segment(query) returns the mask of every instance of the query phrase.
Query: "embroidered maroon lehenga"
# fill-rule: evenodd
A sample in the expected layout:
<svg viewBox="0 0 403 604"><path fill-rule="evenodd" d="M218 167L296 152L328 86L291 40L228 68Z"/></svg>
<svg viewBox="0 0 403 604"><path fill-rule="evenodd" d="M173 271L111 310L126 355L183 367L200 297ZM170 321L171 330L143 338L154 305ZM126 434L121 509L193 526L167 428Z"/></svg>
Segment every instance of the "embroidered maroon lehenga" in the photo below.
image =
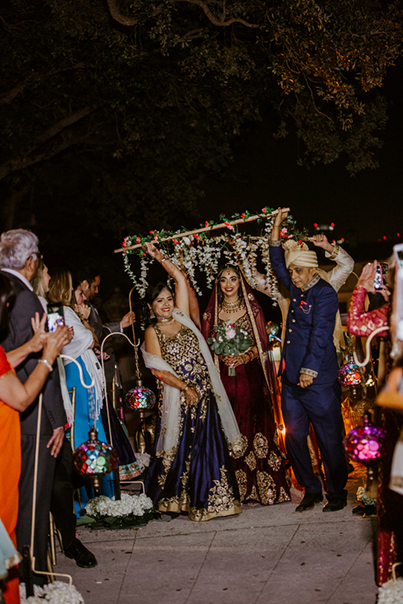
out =
<svg viewBox="0 0 403 604"><path fill-rule="evenodd" d="M228 376L228 367L215 356L215 359L220 371L220 376L234 411L244 442L242 457L233 458L240 493L241 501L253 500L268 505L290 500L289 486L286 479L285 460L278 446L278 439L273 412L273 400L278 394L278 385L273 361L268 359L268 342L265 319L261 307L254 297L250 288L242 277L240 287L245 303L245 314L236 321L236 325L243 328L251 337L259 352L258 357L246 364L236 367L234 377ZM216 283L207 308L203 316L202 331L204 338L209 338L214 328L219 322L218 316L219 312Z"/></svg>

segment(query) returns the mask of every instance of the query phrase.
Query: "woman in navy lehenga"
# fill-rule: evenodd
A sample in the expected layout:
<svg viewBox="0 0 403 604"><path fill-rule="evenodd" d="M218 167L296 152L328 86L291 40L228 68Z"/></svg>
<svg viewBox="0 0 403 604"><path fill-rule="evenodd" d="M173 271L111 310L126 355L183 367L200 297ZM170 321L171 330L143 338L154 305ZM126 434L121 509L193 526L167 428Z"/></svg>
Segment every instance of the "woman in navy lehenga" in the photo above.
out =
<svg viewBox="0 0 403 604"><path fill-rule="evenodd" d="M189 298L185 276L152 244L147 243L144 247L148 254L156 259L176 281L176 308L173 295L167 285L161 283L148 289L146 299L149 326L146 330L142 350L145 363L162 384L155 452L147 474L146 491L162 512L174 513L187 512L190 520L201 521L242 512L239 497L239 492L230 454L237 455L243 442L231 406L213 362L207 345L201 334L189 317Z"/></svg>

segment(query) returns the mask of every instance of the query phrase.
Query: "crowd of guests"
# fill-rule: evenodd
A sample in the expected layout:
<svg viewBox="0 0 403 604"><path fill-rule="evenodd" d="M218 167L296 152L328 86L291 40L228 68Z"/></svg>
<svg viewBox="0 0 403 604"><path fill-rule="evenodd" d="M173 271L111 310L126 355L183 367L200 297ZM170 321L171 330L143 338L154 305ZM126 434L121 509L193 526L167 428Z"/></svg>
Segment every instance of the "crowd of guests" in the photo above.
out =
<svg viewBox="0 0 403 604"><path fill-rule="evenodd" d="M278 207L269 241L271 265L281 287L277 296L283 318L282 357L278 364L273 359L263 311L241 271L231 263L220 268L209 302L201 319L198 301L186 275L150 242L143 250L161 264L176 286L172 290L164 281L148 287L141 314L145 330L142 348L144 362L155 377L160 392L154 454L146 477L146 491L161 512L173 516L184 512L194 522L241 513L243 504L270 505L289 501L292 481L304 494L295 511L308 512L326 496L323 512L337 512L347 505L348 465L343 445L344 428L341 407L341 388L337 378L345 347L337 292L354 268L353 258L323 235L312 236L311 242L337 264L331 272L320 271L317 253L303 242L281 241L280 230L289 210ZM129 479L139 474L135 455L105 393L101 362L109 359L113 351L104 352L100 345L108 332L123 330L136 320L131 311L118 324L104 326L91 300L98 293L100 275L85 273L74 275L65 270L50 275L39 253L37 236L21 229L3 233L0 242L0 374L0 489L13 495L0 501L0 519L18 552L31 543L31 518L36 438L39 413L37 500L41 502L36 514L34 547L35 563L35 582L45 582L47 541L50 510L62 535L65 556L73 557L81 567L95 566L95 558L76 537L73 498L72 444L65 437L65 427L74 426L71 435L75 447L87 440L89 427L96 426L100 440L112 441L118 452L121 476ZM402 558L401 492L388 488L393 451L403 425L395 411L385 409L379 419L388 429L387 453L381 461L379 482L378 583L386 582L393 563ZM376 294L373 288L377 262L364 267L350 302L348 328L356 337L367 336L377 327L389 326L393 280L392 261L386 282ZM245 333L251 345L241 354L215 354L208 346L219 328L230 324L232 331ZM44 327L49 304L63 306L64 325L49 333ZM16 566L11 568L5 590L6 604L19 602ZM398 391L403 382L401 361L397 358L386 387ZM254 284L261 293L272 295L266 277L256 272ZM102 493L113 496L113 481L107 476L102 483ZM91 496L88 485L81 484L81 504ZM279 421L285 424L285 441L280 438ZM367 293L374 308L364 308ZM71 405L71 391L75 388L75 411ZM19 556L14 549L10 567Z"/></svg>
<svg viewBox="0 0 403 604"><path fill-rule="evenodd" d="M133 313L127 313L117 325L103 326L98 314L91 301L98 291L100 276L81 272L74 281L68 270L50 276L40 254L36 235L22 228L2 233L0 241L0 324L1 329L0 432L0 520L12 542L2 539L1 548L17 547L13 554L4 558L15 564L25 546L31 546L31 553L35 561L33 579L36 584L46 583L49 516L51 511L61 536L64 554L82 567L88 568L97 565L96 557L76 538L76 516L73 506L73 495L77 487L81 487L81 505L85 505L91 492L90 485L85 480L78 485L72 462L72 440L75 447L88 439L88 432L94 424L102 440L108 440L102 415L110 401L105 401L100 356L108 362L109 355L100 349L102 340L112 329L120 331L132 324L135 318ZM114 445L118 450L122 472L126 478L140 474L134 453L116 416L111 408L111 431L115 431ZM7 604L19 602L19 581L27 581L26 568L20 564L19 577L16 565L10 568L3 595ZM47 312L49 303L56 304L63 319L55 331L47 331ZM36 507L34 531L32 527L33 492L34 480L36 487ZM114 495L111 480L106 480L101 489L109 496ZM72 388L76 391L74 416L71 401ZM66 430L70 428L70 441L66 438ZM94 382L92 388L83 387ZM76 364L80 366L83 380ZM59 354L68 356L62 360Z"/></svg>

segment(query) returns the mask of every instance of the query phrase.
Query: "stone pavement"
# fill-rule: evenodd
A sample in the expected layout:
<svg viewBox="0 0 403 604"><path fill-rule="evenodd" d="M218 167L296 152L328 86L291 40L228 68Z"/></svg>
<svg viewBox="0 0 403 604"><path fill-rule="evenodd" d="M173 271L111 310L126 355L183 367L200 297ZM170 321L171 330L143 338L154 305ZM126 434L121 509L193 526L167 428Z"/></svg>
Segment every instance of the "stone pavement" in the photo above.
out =
<svg viewBox="0 0 403 604"><path fill-rule="evenodd" d="M59 552L55 571L72 574L74 584L83 596L86 604L308 604L316 603L337 604L375 604L377 591L374 579L373 541L376 522L374 518L363 518L352 514L357 484L353 477L349 490L349 505L342 511L324 514L320 504L315 509L301 514L293 511L302 494L293 490L293 502L268 507L245 505L241 516L214 519L205 523L195 523L182 516L169 521L161 519L150 522L147 526L135 529L91 531L80 527L79 538L95 553L99 565L92 569L81 569Z"/></svg>

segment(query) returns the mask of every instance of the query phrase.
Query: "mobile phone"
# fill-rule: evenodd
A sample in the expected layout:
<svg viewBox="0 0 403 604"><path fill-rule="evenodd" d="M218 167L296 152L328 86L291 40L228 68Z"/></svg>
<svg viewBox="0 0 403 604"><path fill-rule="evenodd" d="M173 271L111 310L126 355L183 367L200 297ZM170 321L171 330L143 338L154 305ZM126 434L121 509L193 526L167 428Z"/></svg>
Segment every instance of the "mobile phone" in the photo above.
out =
<svg viewBox="0 0 403 604"><path fill-rule="evenodd" d="M376 272L374 280L374 289L377 290L381 289L381 288L383 285L382 269L380 264L377 264Z"/></svg>
<svg viewBox="0 0 403 604"><path fill-rule="evenodd" d="M54 304L48 305L47 322L48 332L54 332L57 328L57 327L65 324L64 318L63 305L61 304Z"/></svg>
<svg viewBox="0 0 403 604"><path fill-rule="evenodd" d="M396 244L393 249L396 260L398 267L403 267L403 244Z"/></svg>

